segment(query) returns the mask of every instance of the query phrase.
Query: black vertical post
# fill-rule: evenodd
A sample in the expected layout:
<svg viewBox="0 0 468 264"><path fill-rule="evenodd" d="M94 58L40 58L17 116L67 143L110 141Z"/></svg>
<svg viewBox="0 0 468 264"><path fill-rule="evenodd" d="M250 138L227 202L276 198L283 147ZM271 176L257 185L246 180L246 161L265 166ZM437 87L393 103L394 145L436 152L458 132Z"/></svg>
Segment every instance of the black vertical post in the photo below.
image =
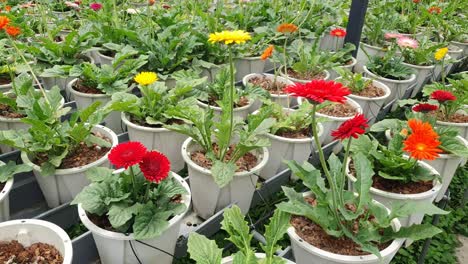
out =
<svg viewBox="0 0 468 264"><path fill-rule="evenodd" d="M352 0L346 32L345 43L351 43L355 45L356 49L353 53L353 57L356 57L361 37L362 31L364 25L365 17L368 5L369 0Z"/></svg>

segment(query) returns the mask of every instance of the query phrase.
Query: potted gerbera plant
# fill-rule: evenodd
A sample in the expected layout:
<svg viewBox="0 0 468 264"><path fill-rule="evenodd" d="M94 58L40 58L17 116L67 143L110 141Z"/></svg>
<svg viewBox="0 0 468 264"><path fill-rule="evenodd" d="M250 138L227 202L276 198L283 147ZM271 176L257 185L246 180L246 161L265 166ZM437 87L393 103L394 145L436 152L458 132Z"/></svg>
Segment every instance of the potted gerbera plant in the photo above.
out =
<svg viewBox="0 0 468 264"><path fill-rule="evenodd" d="M53 89L42 97L37 100L28 100L24 110L27 115L21 121L31 126L26 130L5 130L0 132L0 143L22 150L21 157L24 163L31 167L49 206L54 207L70 201L85 186L89 183L84 174L88 169L96 166L108 164L107 157L110 147L118 143L117 135L109 129L99 124L106 115L105 111L97 110L101 102L96 102L87 108L72 114L69 120L63 121L63 117L70 111L70 107L61 108L63 102L58 89Z"/></svg>
<svg viewBox="0 0 468 264"><path fill-rule="evenodd" d="M323 127L323 136L322 140L323 144L330 144L333 140L330 134L331 131L339 127L344 122L352 118L357 114L363 113L359 104L350 98L344 97L351 93L349 89L339 82L320 80L314 80L305 84L297 83L296 84L285 88L286 92L298 97L298 102L300 106L304 100L310 101L310 98L321 98L325 93L331 98L337 98L337 100L330 100L325 104L319 106L314 113L318 117L328 119L322 123ZM321 99L316 99L322 102L325 102ZM320 90L316 88L320 86Z"/></svg>
<svg viewBox="0 0 468 264"><path fill-rule="evenodd" d="M266 241L261 246L265 253L257 253L251 244L252 237L250 234L250 230L249 226L239 207L235 205L225 210L223 214L223 220L221 224L222 229L228 233L229 237L227 240L232 241L239 250L238 252L228 257L222 258L223 250L217 246L215 241L210 240L204 236L194 232L190 234L188 241L188 250L191 259L200 264L204 263L215 264L250 263L254 264L261 263L295 264L293 262L274 255L280 247L278 243L287 231L289 220L289 215L278 210L275 211L270 219L270 223L265 228L265 235Z"/></svg>
<svg viewBox="0 0 468 264"><path fill-rule="evenodd" d="M142 55L132 59L132 56L136 55L137 51L123 49L121 53L117 53L111 63L111 65L103 64L99 66L89 62L82 62L81 64L75 65L69 70L68 76L75 78L68 83L67 88L74 98L78 109L84 109L98 100L104 104L111 101L111 96L116 93L130 90L134 87L130 83L132 76L136 74L139 68L146 64L147 57ZM103 120L110 129L117 133L123 132L121 124L120 114L117 112L112 112Z"/></svg>
<svg viewBox="0 0 468 264"><path fill-rule="evenodd" d="M78 204L78 210L81 221L92 233L98 249L101 262L119 264L141 262L148 263L156 261L162 264L171 264L174 251L183 217L189 209L191 201L190 188L183 178L170 170L170 162L164 154L156 151L149 151L139 142L131 141L114 146L109 155L109 160L118 170L101 167L95 167L87 172L87 176L91 183L80 192L71 204ZM116 251L116 248L124 249ZM160 249L156 251L153 247Z"/></svg>
<svg viewBox="0 0 468 264"><path fill-rule="evenodd" d="M411 201L416 203L420 206L426 206L434 201L442 187L440 175L435 169L421 160L433 160L437 158L442 151L439 147L440 146L439 135L435 132L430 124L417 119L410 119L407 123L408 128L403 134L395 133L387 146L381 145L376 139L372 139L367 136L360 137L351 148L352 158L347 161L347 173L352 188L356 188L355 183L358 177L354 168L354 157L359 153L365 155L371 162L372 166L376 171L372 178L372 185L370 192L373 198L390 208L393 207L392 203L399 202L405 203ZM408 226L421 223L424 215L414 212L404 217L400 217L401 225Z"/></svg>
<svg viewBox="0 0 468 264"><path fill-rule="evenodd" d="M195 105L177 105L171 109L167 113L177 119L181 119L185 123L166 126L167 128L191 137L184 142L182 149L182 156L187 164L190 181L195 212L201 217L206 219L233 202L237 203L243 212L247 212L250 206L258 177L256 175L265 165L268 159L268 151L265 147L269 145L268 139L258 137L267 133L270 126L274 123L274 119L257 116L249 116L247 125L243 122L234 117L234 98L235 94L234 73L231 45L235 43L244 43L250 39L250 35L243 31L224 32L210 34L210 42L222 42L227 46L230 57L230 71L228 85L224 85L224 95L219 103L222 110L220 117L213 119L214 114L212 109L202 109Z"/></svg>
<svg viewBox="0 0 468 264"><path fill-rule="evenodd" d="M183 75L173 75L176 81L175 86L171 89L166 86L165 82L159 82L156 73L152 72L141 72L135 76L134 80L138 85L141 97L128 93L120 92L113 95L110 107L112 110L121 112L121 119L127 127L129 139L139 141L149 149L155 149L165 153L171 162L173 171L177 172L183 169L185 165L180 152L183 143L188 137L165 128L164 125L168 125L181 123L181 121L176 119L168 113L168 110L178 105L191 105L196 104L195 98L185 99L195 86L201 85L205 82L205 78L198 78L197 74L193 72L187 72Z"/></svg>
<svg viewBox="0 0 468 264"><path fill-rule="evenodd" d="M0 222L7 221L10 217L9 194L13 187L14 181L14 175L18 173L27 172L32 170L29 166L23 164L17 165L14 161L10 161L6 164L0 161L0 167L4 167L0 171Z"/></svg>
<svg viewBox="0 0 468 264"><path fill-rule="evenodd" d="M287 166L282 160L294 160L301 163L309 158L309 157L315 150L315 145L313 142L312 133L310 129L312 119L310 115L312 106L308 101L304 101L297 109L293 110L272 102L266 102L258 111L253 113L262 116L275 118L276 122L269 130L266 136L272 144L268 147L269 153L269 159L265 167L260 173L260 177L266 180L274 176L278 173L285 170ZM318 123L319 129L318 135L322 138L323 129L322 125Z"/></svg>
<svg viewBox="0 0 468 264"><path fill-rule="evenodd" d="M306 162L301 167L295 160L287 163L293 173L299 177L310 191L302 194L289 187L283 187L284 192L288 198L288 202L283 202L278 205L278 209L292 214L288 234L290 238L295 258L297 264L319 263L323 262L332 263L389 263L402 244L405 238L422 239L437 234L440 230L430 225L415 225L408 227L402 227L398 218L406 216L414 212L423 213L446 213L432 204L416 207L411 203L393 205L392 211L388 210L382 203L372 200L370 190L374 173L371 162L362 152L353 156L357 181L353 184L356 192L345 190L346 172L346 162L342 163L336 155L332 153L327 162L318 138L317 120L315 113L320 104L326 101L339 102L346 100L342 93L335 89L326 93L322 93L322 86L314 85L308 89L308 98L312 104L312 123L311 128L319 155L320 164L327 182L322 178L321 171ZM353 145L352 138L357 138L364 133L367 126L367 121L363 115L359 114L344 123L330 134L337 140L343 140L347 139L344 160L348 159L350 149Z"/></svg>
<svg viewBox="0 0 468 264"><path fill-rule="evenodd" d="M348 88L352 92L347 96L359 104L364 114L368 120L368 124L373 124L375 121L386 99L390 96L391 92L387 85L375 80L363 77L361 73L353 73L347 69L339 69L335 69L341 77L337 78L336 81L341 83Z"/></svg>

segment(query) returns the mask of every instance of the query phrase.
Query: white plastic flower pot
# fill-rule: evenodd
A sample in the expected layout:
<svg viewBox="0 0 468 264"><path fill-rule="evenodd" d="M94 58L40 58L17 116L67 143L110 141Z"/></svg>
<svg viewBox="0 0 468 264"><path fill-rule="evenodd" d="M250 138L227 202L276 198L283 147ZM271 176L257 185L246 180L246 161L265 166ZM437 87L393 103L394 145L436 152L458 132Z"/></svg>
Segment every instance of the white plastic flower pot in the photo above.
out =
<svg viewBox="0 0 468 264"><path fill-rule="evenodd" d="M382 96L378 97L366 97L353 94L348 95L349 99L350 98L359 104L361 108L363 113L368 120L368 124L371 125L374 123L387 98L391 95L391 91L389 87L383 83L375 80L371 83L376 87L383 89L386 93ZM341 79L341 77L335 80L339 82ZM364 78L365 80L369 80L368 78Z"/></svg>
<svg viewBox="0 0 468 264"><path fill-rule="evenodd" d="M66 12L58 11L52 11L52 14L57 18L60 20L64 20L73 15L72 11L64 11Z"/></svg>
<svg viewBox="0 0 468 264"><path fill-rule="evenodd" d="M441 79L442 73L442 65L441 63L437 63L435 67L433 77L433 81L437 81ZM451 59L451 57L448 52L448 54L445 56L444 61L445 61L444 66L444 71L447 72L448 72L448 69L450 66L451 65L446 62L447 61Z"/></svg>
<svg viewBox="0 0 468 264"><path fill-rule="evenodd" d="M325 33L321 38L319 43L320 45L320 50L331 51L336 51L337 47L339 49L343 48L344 44L344 37L338 37L330 35L330 33L329 33L332 29L330 28L329 32ZM344 30L346 29L342 28L340 28Z"/></svg>
<svg viewBox="0 0 468 264"><path fill-rule="evenodd" d="M66 90L67 84L73 80L75 78L73 77L62 78L60 77L40 77L44 86L45 89L50 90L52 87L57 86L62 90Z"/></svg>
<svg viewBox="0 0 468 264"><path fill-rule="evenodd" d="M297 264L344 264L342 263L351 264L389 264L403 243L405 239L394 239L391 244L380 252L382 258L380 259L376 256L372 254L359 256L342 255L329 252L314 246L303 240L296 232L295 228L292 226L288 228L287 232L290 239L294 257ZM401 222L397 219L392 219L391 225L394 231L398 231L401 227ZM382 206L382 203L374 200L373 202ZM311 194L305 193L304 196L308 196ZM391 211L387 208L388 214Z"/></svg>
<svg viewBox="0 0 468 264"><path fill-rule="evenodd" d="M394 80L386 78L381 77L375 74L368 70L366 66L363 66L364 76L381 82L388 86L391 90L391 94L384 103L386 105L394 100L398 100L405 99L404 97L407 91L408 90L413 89L416 81L416 74L411 74L410 78L405 80Z"/></svg>
<svg viewBox="0 0 468 264"><path fill-rule="evenodd" d="M457 60L461 59L464 55L463 53L463 49L458 46L454 45L450 45L449 48L448 54L452 59ZM447 75L452 72L455 68L454 65L455 65L454 63L450 63L446 68L446 73Z"/></svg>
<svg viewBox="0 0 468 264"><path fill-rule="evenodd" d="M296 98L287 94L270 94L271 100L276 103L286 108L291 108L297 105ZM274 74L262 73L252 73L247 75L242 79L244 87L248 85L249 81L253 78L257 77L260 78L265 77L273 82L274 78L275 80ZM262 105L261 100L256 99L252 105L249 110L251 113L259 109ZM276 82L283 83L287 85L294 85L294 82L280 76L276 76Z"/></svg>
<svg viewBox="0 0 468 264"><path fill-rule="evenodd" d="M14 179L12 178L4 183L4 186L2 190L0 190L0 222L1 222L9 220L10 216L9 203L9 194L12 188L14 183ZM4 163L0 161L0 166L4 166Z"/></svg>
<svg viewBox="0 0 468 264"><path fill-rule="evenodd" d="M201 75L201 77L207 77L207 81L208 83L213 81L214 79L215 81L216 76L223 67L228 67L230 66L223 64L225 65L214 65L209 68L203 68Z"/></svg>
<svg viewBox="0 0 468 264"><path fill-rule="evenodd" d="M412 98L416 96L421 90L424 86L427 83L432 80L433 74L434 76L435 65L423 66L416 65L405 63L402 64L406 66L412 68L416 75L416 84L413 89L410 97Z"/></svg>
<svg viewBox="0 0 468 264"><path fill-rule="evenodd" d="M187 136L170 130L165 128L157 128L141 126L130 121L125 113L121 113L122 122L127 126L128 134L130 141L140 141L148 150L156 150L165 154L171 162L171 170L177 172L184 168L185 164L180 152L183 143L187 138Z"/></svg>
<svg viewBox="0 0 468 264"><path fill-rule="evenodd" d="M259 177L266 180L287 169L287 165L283 161L289 160L293 160L301 164L308 159L312 152L316 150L316 146L312 137L304 138L287 138L268 133L266 136L269 140L271 144L268 148L269 154L269 158L264 168L261 171ZM323 126L319 122L318 127L319 140L323 134ZM284 109L284 111L293 112L293 109ZM259 112L257 111L252 114L256 114Z"/></svg>
<svg viewBox="0 0 468 264"><path fill-rule="evenodd" d="M433 188L425 192L413 194L403 194L393 193L385 191L372 187L370 188L370 192L373 199L381 203L387 207L392 211L392 204L395 202L414 202L417 204L424 204L431 203L434 201L442 187L441 181L437 180L433 180ZM407 217L399 218L400 223L403 227L407 227L416 224L420 224L424 218L424 214L414 213ZM354 185L352 184L358 180L349 172L349 168L350 158L347 162L346 172L348 179L348 185L351 190L354 190ZM418 164L430 170L434 174L439 175L439 173L432 167L426 163L418 160Z"/></svg>
<svg viewBox="0 0 468 264"><path fill-rule="evenodd" d="M236 68L235 78L236 82L243 80L244 76L245 76L252 73L262 73L265 67L265 61L263 60L259 57L247 57L243 58L240 58L235 60L235 70Z"/></svg>
<svg viewBox="0 0 468 264"><path fill-rule="evenodd" d="M356 59L352 57L352 59L351 57L352 63L350 64L339 66L338 67L338 68L349 69L347 70L353 71L354 67L357 63L357 61ZM340 76L334 69L330 69L329 72L330 76L329 78L330 80L334 80L340 77Z"/></svg>
<svg viewBox="0 0 468 264"><path fill-rule="evenodd" d="M221 264L232 264L233 262L233 257L231 256L224 258L221 260ZM254 255L258 258L256 259L263 259L267 256L263 253L257 253ZM287 259L283 258L286 264L293 264L296 263Z"/></svg>
<svg viewBox="0 0 468 264"><path fill-rule="evenodd" d="M441 121L436 121L437 126L448 127L456 128L459 132L457 133L466 140L468 140L468 123L457 123ZM466 110L459 110L458 113L468 114Z"/></svg>
<svg viewBox="0 0 468 264"><path fill-rule="evenodd" d="M88 218L87 214L80 204L78 206L78 212L81 221L92 234L97 247L101 262L104 264L120 264L139 263L136 257L143 263L171 264L173 260L172 256L154 248L161 249L173 255L175 250L176 243L179 236L179 231L184 217L190 208L191 200L191 196L190 189L186 181L181 177L175 173L171 172L171 177L175 178L186 190L189 193L182 196L182 201L186 207L185 211L173 217L169 220L169 227L158 237L150 239L140 240L136 240L132 234L125 234L106 230L101 228L96 225Z"/></svg>
<svg viewBox="0 0 468 264"><path fill-rule="evenodd" d="M468 56L468 42L461 42L453 41L449 43L460 48L463 50L463 57L464 57Z"/></svg>
<svg viewBox="0 0 468 264"><path fill-rule="evenodd" d="M92 104L98 101L102 102L101 107L102 107L107 103L111 101L111 95L103 94L95 94L83 93L76 90L74 88L75 83L80 79L76 78L68 83L67 87L68 91L72 94L75 100L78 109L81 110L86 108ZM118 134L124 132L122 128L121 122L120 113L116 111L112 111L104 120L106 126Z"/></svg>
<svg viewBox="0 0 468 264"><path fill-rule="evenodd" d="M295 83L307 83L313 80L309 80L297 79L290 76L285 75L284 72L284 66L283 66L279 68L279 72L280 76L285 78ZM326 70L324 70L325 76L323 79L324 80L330 80L330 72Z"/></svg>
<svg viewBox="0 0 468 264"><path fill-rule="evenodd" d="M241 120L246 120L248 116L250 108L251 108L254 102L254 101L249 99L249 103L247 105L240 107L234 107L233 112L234 118L237 118ZM215 118L220 118L222 114L222 110L221 108L216 106L212 106L200 101L197 101L197 103L201 108L205 109L209 108L213 110Z"/></svg>
<svg viewBox="0 0 468 264"><path fill-rule="evenodd" d="M355 116L343 117L336 117L323 114L316 112L316 116L319 118L325 118L329 119L327 121L322 123L323 129L323 134L322 141L321 143L326 145L327 144L331 143L333 141L333 137L331 136L331 132L332 130L336 130L341 124L348 120L353 118ZM357 113L361 114L363 113L362 109L359 104L352 99L351 99L347 97L347 98L346 102L355 107ZM299 106L300 105L301 105L304 99L304 98L299 97L300 98L297 98Z"/></svg>
<svg viewBox="0 0 468 264"><path fill-rule="evenodd" d="M99 51L95 51L97 52L94 54L96 54L101 65L112 65L112 61L114 60L114 57L107 56L103 54Z"/></svg>
<svg viewBox="0 0 468 264"><path fill-rule="evenodd" d="M269 158L269 153L266 147L252 152L258 158L258 164L249 171L239 172L235 173L233 180L227 186L220 188L214 180L211 171L198 165L192 161L190 154L195 151L202 149L193 140L192 138L188 138L184 143L182 147L182 156L188 167L188 172L192 194L193 206L195 212L203 219L207 219L227 206L234 203L240 207L243 214L247 213L250 207L258 178L258 174L265 166Z"/></svg>
<svg viewBox="0 0 468 264"><path fill-rule="evenodd" d="M57 169L55 175L45 176L41 176L41 171L39 166L33 163L25 152L21 152L21 156L23 163L32 167L34 175L41 189L47 203L50 208L56 207L60 205L71 201L86 186L90 184L90 182L86 176L86 171L91 168L100 166L103 167L111 167L107 157L108 153L96 161L81 167L66 169ZM116 146L118 143L117 135L110 129L100 125L96 125L92 130L92 132L98 132L111 140L112 144L111 148Z"/></svg>
<svg viewBox="0 0 468 264"><path fill-rule="evenodd" d="M381 47L374 46L361 42L360 43L356 58L358 62L354 68L356 72L362 72L363 70L363 66L365 66L369 60L369 59L366 54L367 53L370 57L375 56L381 56L385 55L386 51L386 50ZM364 49L366 53L363 52Z"/></svg>
<svg viewBox="0 0 468 264"><path fill-rule="evenodd" d="M50 222L36 219L25 219L23 220L16 220L0 223L0 242L8 242L14 240L16 240L24 246L28 247L35 243L45 243L54 246L60 253L63 258L63 264L72 264L73 252L72 243L66 232L58 226Z"/></svg>
<svg viewBox="0 0 468 264"><path fill-rule="evenodd" d="M12 88L12 83L10 82L11 83L4 84L0 84L0 92L3 93L10 91Z"/></svg>

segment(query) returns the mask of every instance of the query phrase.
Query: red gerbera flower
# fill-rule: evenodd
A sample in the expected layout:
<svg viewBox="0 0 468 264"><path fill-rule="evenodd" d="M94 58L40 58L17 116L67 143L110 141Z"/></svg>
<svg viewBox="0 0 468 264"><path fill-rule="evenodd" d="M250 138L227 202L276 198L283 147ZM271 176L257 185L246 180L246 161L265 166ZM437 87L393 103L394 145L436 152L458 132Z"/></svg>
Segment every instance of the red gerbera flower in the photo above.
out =
<svg viewBox="0 0 468 264"><path fill-rule="evenodd" d="M6 26L5 29L6 33L12 37L14 38L20 34L21 33L21 29L19 27L11 26Z"/></svg>
<svg viewBox="0 0 468 264"><path fill-rule="evenodd" d="M148 151L139 164L140 169L147 180L152 182L159 183L163 180L168 177L170 169L170 162L166 156L159 152L155 151L150 151L149 153Z"/></svg>
<svg viewBox="0 0 468 264"><path fill-rule="evenodd" d="M416 105L411 109L416 112L421 112L426 113L437 110L439 106L426 103L421 103Z"/></svg>
<svg viewBox="0 0 468 264"><path fill-rule="evenodd" d="M430 97L433 99L437 100L439 103L443 103L447 101L452 101L456 100L456 98L451 92L442 90L437 90L433 92Z"/></svg>
<svg viewBox="0 0 468 264"><path fill-rule="evenodd" d="M365 128L369 127L368 123L367 125L368 120L365 118L363 114L358 114L353 118L351 119L346 121L336 130L332 131L331 135L335 138L333 139L338 139L343 140L351 137L358 138L358 136L365 133Z"/></svg>
<svg viewBox="0 0 468 264"><path fill-rule="evenodd" d="M434 14L434 13L439 14L443 11L442 10L440 7L435 6L431 6L428 10L429 13Z"/></svg>
<svg viewBox="0 0 468 264"><path fill-rule="evenodd" d="M103 8L102 4L95 2L96 3L91 3L90 6L91 9L95 11L98 11Z"/></svg>
<svg viewBox="0 0 468 264"><path fill-rule="evenodd" d="M285 88L284 91L298 97L303 97L309 99L313 101L313 103L319 104L327 100L333 102L344 103L346 100L345 96L349 95L351 93L349 89L340 83L334 81L316 80L311 80L313 81L304 84L300 83L296 83L295 85L291 85Z"/></svg>
<svg viewBox="0 0 468 264"><path fill-rule="evenodd" d="M109 161L118 168L124 167L126 169L131 166L138 164L146 154L147 150L145 146L142 143L129 141L130 142L122 143L112 149L108 156Z"/></svg>
<svg viewBox="0 0 468 264"><path fill-rule="evenodd" d="M0 16L0 30L4 29L8 24L9 24L10 20L8 17L4 16Z"/></svg>
<svg viewBox="0 0 468 264"><path fill-rule="evenodd" d="M331 36L333 36L337 37L342 38L346 36L346 31L340 28L335 28L337 29L333 29L330 33Z"/></svg>

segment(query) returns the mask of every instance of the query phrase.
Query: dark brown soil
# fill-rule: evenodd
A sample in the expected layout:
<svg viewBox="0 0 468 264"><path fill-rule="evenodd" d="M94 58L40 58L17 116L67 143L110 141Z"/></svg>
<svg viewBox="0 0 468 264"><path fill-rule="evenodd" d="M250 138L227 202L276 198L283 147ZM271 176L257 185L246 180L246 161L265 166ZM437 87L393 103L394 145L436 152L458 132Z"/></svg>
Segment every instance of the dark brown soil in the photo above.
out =
<svg viewBox="0 0 468 264"><path fill-rule="evenodd" d="M101 50L100 53L106 56L111 57L115 57L116 53L115 51L109 50Z"/></svg>
<svg viewBox="0 0 468 264"><path fill-rule="evenodd" d="M342 237L338 238L328 235L320 226L314 223L306 217L300 216L291 216L291 224L295 229L298 236L308 243L323 250L337 254L354 256L369 255L370 253L361 250L359 245L355 243L350 239L346 237ZM389 246L392 243L390 242L379 245L377 245L380 250L382 250ZM314 206L316 203L315 199L311 198L306 198L307 202ZM354 230L352 231L356 232L359 230Z"/></svg>
<svg viewBox="0 0 468 264"><path fill-rule="evenodd" d="M456 113L449 117L448 120L445 118L444 114L440 111L438 112L437 113L437 120L446 122L459 123L468 123L468 115L460 114L461 113Z"/></svg>
<svg viewBox="0 0 468 264"><path fill-rule="evenodd" d="M287 86L287 84L277 81L274 85L273 81L264 76L260 77L254 77L248 81L255 86L259 86L270 93L271 94L284 94L286 93L282 90Z"/></svg>
<svg viewBox="0 0 468 264"><path fill-rule="evenodd" d="M299 139L304 138L308 138L311 136L311 132L310 129L301 129L303 130L295 131L289 131L291 130L285 131L280 131L275 134L278 136L288 138Z"/></svg>
<svg viewBox="0 0 468 264"><path fill-rule="evenodd" d="M61 164L57 169L65 169L81 167L96 161L105 155L111 148L101 147L95 144L88 146L83 142L81 142L76 149L68 153L68 155L63 159ZM36 159L34 163L39 165L47 161L48 157L43 153L38 153ZM111 142L109 138L105 137L99 133L95 133L94 135L100 137L109 142Z"/></svg>
<svg viewBox="0 0 468 264"><path fill-rule="evenodd" d="M28 264L32 263L43 264L58 264L63 263L63 258L58 250L53 246L48 244L42 243L35 243L28 247L25 247L17 241L15 240L8 242L0 242L0 263L11 263Z"/></svg>
<svg viewBox="0 0 468 264"><path fill-rule="evenodd" d="M0 193L2 191L5 186L5 183L0 183Z"/></svg>
<svg viewBox="0 0 468 264"><path fill-rule="evenodd" d="M101 216L94 214L88 213L87 211L87 215L91 222L92 222L97 226L108 231L115 232L120 232L113 228L106 214L105 214Z"/></svg>
<svg viewBox="0 0 468 264"><path fill-rule="evenodd" d="M13 109L9 106L4 104L0 104L0 116L8 118L21 118L25 117L25 115L18 113L14 112Z"/></svg>
<svg viewBox="0 0 468 264"><path fill-rule="evenodd" d="M105 94L100 90L92 87L88 87L83 85L81 80L77 80L74 85L73 88L75 90L82 93L93 94Z"/></svg>
<svg viewBox="0 0 468 264"><path fill-rule="evenodd" d="M343 103L345 104L333 104L318 110L319 113L330 116L337 117L348 117L356 115L358 113L355 107L354 107L348 103Z"/></svg>
<svg viewBox="0 0 468 264"><path fill-rule="evenodd" d="M375 86L371 83L365 88L362 91L355 93L352 94L356 95L370 98L374 98L383 96L385 93L385 91L384 90L380 88Z"/></svg>
<svg viewBox="0 0 468 264"><path fill-rule="evenodd" d="M0 77L0 85L3 85L11 83L11 82L10 78L6 78Z"/></svg>
<svg viewBox="0 0 468 264"><path fill-rule="evenodd" d="M237 108L245 106L249 104L249 99L246 97L240 97L238 102L236 103L235 103L234 107ZM218 107L217 103L215 102L219 100L219 98L211 97L210 96L208 104L212 106L214 106ZM206 103L205 101L204 103Z"/></svg>
<svg viewBox="0 0 468 264"><path fill-rule="evenodd" d="M236 172L249 171L257 165L257 157L251 153L247 153L236 162L237 168L238 168ZM212 165L212 161L206 156L206 152L200 151L196 151L191 154L191 160L200 166L207 169L211 169ZM234 149L234 145L231 145L226 155L225 160L226 162L231 159L231 155ZM215 152L219 151L217 144L213 144L213 148Z"/></svg>
<svg viewBox="0 0 468 264"><path fill-rule="evenodd" d="M323 72L315 75L308 73L302 74L298 73L291 69L288 69L288 75L296 79L303 80L312 80L319 79L317 80L324 79L326 76L325 72L324 74Z"/></svg>
<svg viewBox="0 0 468 264"><path fill-rule="evenodd" d="M433 184L431 181L423 182L416 182L404 183L400 181L386 179L375 174L372 178L373 182L372 187L381 190L393 193L404 194L415 194L422 193L428 191L433 188ZM350 166L350 171L353 176L356 177L353 163L351 161Z"/></svg>

